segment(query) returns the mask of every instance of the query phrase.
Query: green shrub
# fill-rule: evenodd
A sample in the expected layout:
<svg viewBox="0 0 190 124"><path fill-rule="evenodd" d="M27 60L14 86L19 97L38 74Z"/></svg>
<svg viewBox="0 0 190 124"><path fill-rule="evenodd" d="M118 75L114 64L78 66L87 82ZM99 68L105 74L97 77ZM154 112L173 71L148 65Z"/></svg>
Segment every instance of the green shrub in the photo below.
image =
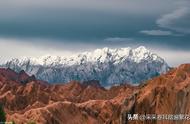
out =
<svg viewBox="0 0 190 124"><path fill-rule="evenodd" d="M0 107L0 122L6 122L6 113L5 113L3 108L1 104Z"/></svg>
<svg viewBox="0 0 190 124"><path fill-rule="evenodd" d="M33 121L30 121L26 124L37 124Z"/></svg>
<svg viewBox="0 0 190 124"><path fill-rule="evenodd" d="M16 124L13 120L12 123L12 124Z"/></svg>

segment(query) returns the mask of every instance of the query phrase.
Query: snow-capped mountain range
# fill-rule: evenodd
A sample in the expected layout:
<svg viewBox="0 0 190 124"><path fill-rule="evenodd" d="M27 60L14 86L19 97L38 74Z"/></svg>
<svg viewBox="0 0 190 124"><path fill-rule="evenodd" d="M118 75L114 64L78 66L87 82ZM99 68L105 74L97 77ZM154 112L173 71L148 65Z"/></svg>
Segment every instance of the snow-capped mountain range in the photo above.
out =
<svg viewBox="0 0 190 124"><path fill-rule="evenodd" d="M26 71L29 75L35 75L39 79L47 81L51 83L57 83L68 82L72 80L86 81L87 80L99 80L102 86L108 86L121 83L130 83L137 84L143 81L166 72L169 70L169 66L167 64L162 58L146 49L143 45L135 49L130 48L108 49L110 48L97 49L92 52L86 52L75 55L69 57L53 56L45 56L38 58L26 58L18 59L16 58L9 61L2 65L4 67L10 68L18 72L22 70Z"/></svg>

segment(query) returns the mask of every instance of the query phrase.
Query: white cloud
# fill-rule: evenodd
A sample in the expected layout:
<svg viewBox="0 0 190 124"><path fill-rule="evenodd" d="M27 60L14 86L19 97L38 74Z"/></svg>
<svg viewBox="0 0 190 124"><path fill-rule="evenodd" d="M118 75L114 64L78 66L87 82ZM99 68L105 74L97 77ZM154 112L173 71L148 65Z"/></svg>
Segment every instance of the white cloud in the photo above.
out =
<svg viewBox="0 0 190 124"><path fill-rule="evenodd" d="M174 30L178 32L184 33L188 33L189 35L190 31L190 8L185 6L183 7L182 7L178 9L177 9L171 13L163 15L163 16L156 21L156 22L158 25L160 27L169 29Z"/></svg>
<svg viewBox="0 0 190 124"><path fill-rule="evenodd" d="M164 36L168 35L179 36L183 36L185 34L190 34L190 1L188 0L182 0L180 1L174 1L174 2L176 6L171 12L168 12L164 14L161 14L162 16L156 20L156 24L161 28L163 29L161 30L144 30L139 32L147 35ZM167 31L168 29L173 31ZM174 32L176 33L173 33Z"/></svg>
<svg viewBox="0 0 190 124"><path fill-rule="evenodd" d="M172 35L174 34L170 31L156 30L144 30L139 32L147 35L160 36L165 36Z"/></svg>
<svg viewBox="0 0 190 124"><path fill-rule="evenodd" d="M103 41L116 43L121 42L130 42L134 40L132 38L128 38L122 37L124 38L120 37L112 37L108 38L104 39L105 40Z"/></svg>

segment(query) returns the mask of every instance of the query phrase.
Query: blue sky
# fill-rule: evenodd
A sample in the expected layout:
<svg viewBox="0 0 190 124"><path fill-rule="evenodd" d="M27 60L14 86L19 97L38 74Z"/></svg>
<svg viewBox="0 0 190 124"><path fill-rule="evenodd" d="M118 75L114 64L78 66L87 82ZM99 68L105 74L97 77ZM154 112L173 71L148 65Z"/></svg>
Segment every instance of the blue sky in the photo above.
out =
<svg viewBox="0 0 190 124"><path fill-rule="evenodd" d="M112 0L106 1L108 0L8 0L4 1L0 1L0 51L1 61L14 57L31 56L37 57L46 54L62 55L66 56L78 52L105 47L117 48L122 47L136 47L140 45L144 45L164 58L170 65L175 66L184 63L190 62L190 18L190 4L189 0Z"/></svg>

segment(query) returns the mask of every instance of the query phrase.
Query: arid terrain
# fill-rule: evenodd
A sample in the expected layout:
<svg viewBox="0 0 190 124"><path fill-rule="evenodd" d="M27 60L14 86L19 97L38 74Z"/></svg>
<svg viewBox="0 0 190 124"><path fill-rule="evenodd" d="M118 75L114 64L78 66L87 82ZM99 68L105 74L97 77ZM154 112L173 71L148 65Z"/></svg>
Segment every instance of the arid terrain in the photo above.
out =
<svg viewBox="0 0 190 124"><path fill-rule="evenodd" d="M139 86L133 86L126 84L111 87L110 89L106 89L100 86L99 82L94 80L81 83L76 81L72 81L64 84L49 84L46 82L38 80L33 76L29 76L23 71L17 73L9 69L0 69L0 104L3 105L6 115L7 121L13 121L17 124L26 124L30 122L34 122L37 124L175 124L173 123L182 124L189 124L190 121L162 121L158 120L152 121L128 121L127 116L129 114L190 114L190 64L184 64L176 68L173 69L167 73L146 81Z"/></svg>

